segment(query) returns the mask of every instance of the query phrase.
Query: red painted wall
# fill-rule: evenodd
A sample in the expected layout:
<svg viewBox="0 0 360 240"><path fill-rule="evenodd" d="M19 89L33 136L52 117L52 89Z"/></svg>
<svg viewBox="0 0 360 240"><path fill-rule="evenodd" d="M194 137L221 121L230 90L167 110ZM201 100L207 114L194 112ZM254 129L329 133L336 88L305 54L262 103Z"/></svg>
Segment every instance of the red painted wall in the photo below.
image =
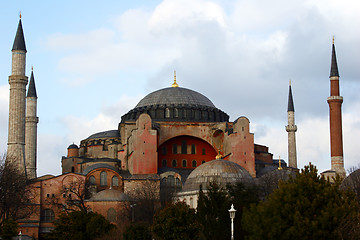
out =
<svg viewBox="0 0 360 240"><path fill-rule="evenodd" d="M163 143L158 149L158 166L163 168L163 160L166 160L166 167L173 167L171 162L175 159L177 163L175 168L179 168L194 169L192 166L192 161L195 160L197 164L195 165L197 166L201 165L203 161L207 162L215 159L217 154L213 147L205 141L198 138L193 137L189 136L180 136L171 139ZM183 141L186 141L187 149L187 154L182 154L181 151ZM175 143L177 146L177 153L173 153L173 147ZM192 154L192 144L196 145L195 146L195 154ZM186 167L183 167L182 161L185 160L187 161ZM205 155L203 155L203 149L205 149Z"/></svg>

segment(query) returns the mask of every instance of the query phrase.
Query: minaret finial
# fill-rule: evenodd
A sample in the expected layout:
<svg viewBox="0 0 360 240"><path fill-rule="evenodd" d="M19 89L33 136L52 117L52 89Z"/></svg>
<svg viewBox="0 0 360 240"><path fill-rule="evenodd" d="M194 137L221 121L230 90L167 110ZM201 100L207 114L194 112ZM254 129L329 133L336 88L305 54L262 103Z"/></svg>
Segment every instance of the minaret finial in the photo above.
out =
<svg viewBox="0 0 360 240"><path fill-rule="evenodd" d="M21 11L19 13L19 18L21 19L22 18Z"/></svg>
<svg viewBox="0 0 360 240"><path fill-rule="evenodd" d="M333 34L332 40L332 44L334 44L335 38L335 36Z"/></svg>
<svg viewBox="0 0 360 240"><path fill-rule="evenodd" d="M31 68L32 72L33 70L33 65Z"/></svg>
<svg viewBox="0 0 360 240"><path fill-rule="evenodd" d="M289 86L291 86L291 79L289 79Z"/></svg>
<svg viewBox="0 0 360 240"><path fill-rule="evenodd" d="M278 170L282 170L283 168L281 166L281 160L279 155L279 163L278 161L279 165Z"/></svg>
<svg viewBox="0 0 360 240"><path fill-rule="evenodd" d="M174 84L173 82L172 87L179 87L179 86L176 82L176 72L174 69Z"/></svg>

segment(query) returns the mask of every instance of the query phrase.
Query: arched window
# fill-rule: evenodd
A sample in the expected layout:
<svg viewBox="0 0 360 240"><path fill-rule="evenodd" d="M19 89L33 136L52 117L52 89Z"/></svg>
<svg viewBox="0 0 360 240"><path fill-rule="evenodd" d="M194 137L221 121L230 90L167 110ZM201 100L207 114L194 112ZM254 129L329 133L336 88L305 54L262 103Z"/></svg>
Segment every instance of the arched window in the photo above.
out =
<svg viewBox="0 0 360 240"><path fill-rule="evenodd" d="M75 168L73 167L71 167L71 172L74 173L75 172Z"/></svg>
<svg viewBox="0 0 360 240"><path fill-rule="evenodd" d="M203 160L202 163L203 165L205 162L205 160Z"/></svg>
<svg viewBox="0 0 360 240"><path fill-rule="evenodd" d="M182 167L187 167L187 160L182 160Z"/></svg>
<svg viewBox="0 0 360 240"><path fill-rule="evenodd" d="M44 222L50 222L54 221L55 217L54 211L51 209L44 209L41 214L41 221Z"/></svg>
<svg viewBox="0 0 360 240"><path fill-rule="evenodd" d="M202 155L206 155L206 149L204 147L202 150Z"/></svg>
<svg viewBox="0 0 360 240"><path fill-rule="evenodd" d="M104 171L100 173L100 185L102 186L106 186L107 184L107 173Z"/></svg>
<svg viewBox="0 0 360 240"><path fill-rule="evenodd" d="M167 166L167 162L166 159L163 159L162 162L162 167L166 167Z"/></svg>
<svg viewBox="0 0 360 240"><path fill-rule="evenodd" d="M179 117L179 113L177 108L174 109L174 114L175 118L178 118Z"/></svg>
<svg viewBox="0 0 360 240"><path fill-rule="evenodd" d="M195 167L193 168L197 167L197 163L196 160L193 160L192 163L192 167Z"/></svg>
<svg viewBox="0 0 360 240"><path fill-rule="evenodd" d="M107 212L107 220L110 222L116 222L116 210L113 208L109 208Z"/></svg>
<svg viewBox="0 0 360 240"><path fill-rule="evenodd" d="M174 158L172 161L172 167L176 167L177 166L177 162Z"/></svg>
<svg viewBox="0 0 360 240"><path fill-rule="evenodd" d="M166 108L165 111L165 118L170 118L170 112L169 108Z"/></svg>
<svg viewBox="0 0 360 240"><path fill-rule="evenodd" d="M89 183L95 185L96 184L96 180L94 176L93 175L89 177Z"/></svg>
<svg viewBox="0 0 360 240"><path fill-rule="evenodd" d="M112 179L112 186L119 186L119 181L117 176L113 176Z"/></svg>

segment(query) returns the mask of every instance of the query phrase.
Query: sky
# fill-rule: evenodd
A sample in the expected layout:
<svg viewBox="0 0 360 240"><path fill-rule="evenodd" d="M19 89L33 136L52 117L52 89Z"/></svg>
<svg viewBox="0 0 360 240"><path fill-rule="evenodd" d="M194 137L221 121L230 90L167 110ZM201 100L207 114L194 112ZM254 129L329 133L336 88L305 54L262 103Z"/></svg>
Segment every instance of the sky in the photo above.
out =
<svg viewBox="0 0 360 240"><path fill-rule="evenodd" d="M194 90L206 96L220 109L229 114L232 122L242 115L250 119L250 131L254 133L255 143L268 146L271 153L287 161L287 106L289 82L291 78L297 128L296 137L299 169L311 161L321 172L331 168L328 112L329 80L332 39L334 35L340 78L340 91L345 100L342 107L345 170L359 165L357 150L360 136L360 44L360 2L352 0L224 0L168 0L124 1L114 0L100 1L90 0L68 1L14 1L1 1L0 19L0 152L5 152L7 147L8 109L9 90L8 77L11 73L11 50L21 12L27 51L27 76L31 75L31 66L33 66L38 99L38 177L47 174L61 175L61 157L67 155L67 147L73 143L79 145L80 141L97 132L116 129L123 115L133 108L146 95L156 90L171 86L173 79L173 70L177 71L177 81L180 86Z"/></svg>

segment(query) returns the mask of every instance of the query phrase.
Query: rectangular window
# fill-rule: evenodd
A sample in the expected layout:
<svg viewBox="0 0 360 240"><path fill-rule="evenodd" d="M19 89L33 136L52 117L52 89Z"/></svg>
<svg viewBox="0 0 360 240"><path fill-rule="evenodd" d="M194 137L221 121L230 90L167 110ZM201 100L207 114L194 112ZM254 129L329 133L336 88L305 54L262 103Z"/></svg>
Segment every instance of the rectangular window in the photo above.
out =
<svg viewBox="0 0 360 240"><path fill-rule="evenodd" d="M173 144L173 154L177 154L177 144Z"/></svg>
<svg viewBox="0 0 360 240"><path fill-rule="evenodd" d="M162 153L163 155L167 155L167 148L165 147L162 148Z"/></svg>
<svg viewBox="0 0 360 240"><path fill-rule="evenodd" d="M187 154L187 144L185 140L183 140L181 146L181 154Z"/></svg>
<svg viewBox="0 0 360 240"><path fill-rule="evenodd" d="M191 154L196 154L196 149L195 144L192 144L191 147Z"/></svg>

